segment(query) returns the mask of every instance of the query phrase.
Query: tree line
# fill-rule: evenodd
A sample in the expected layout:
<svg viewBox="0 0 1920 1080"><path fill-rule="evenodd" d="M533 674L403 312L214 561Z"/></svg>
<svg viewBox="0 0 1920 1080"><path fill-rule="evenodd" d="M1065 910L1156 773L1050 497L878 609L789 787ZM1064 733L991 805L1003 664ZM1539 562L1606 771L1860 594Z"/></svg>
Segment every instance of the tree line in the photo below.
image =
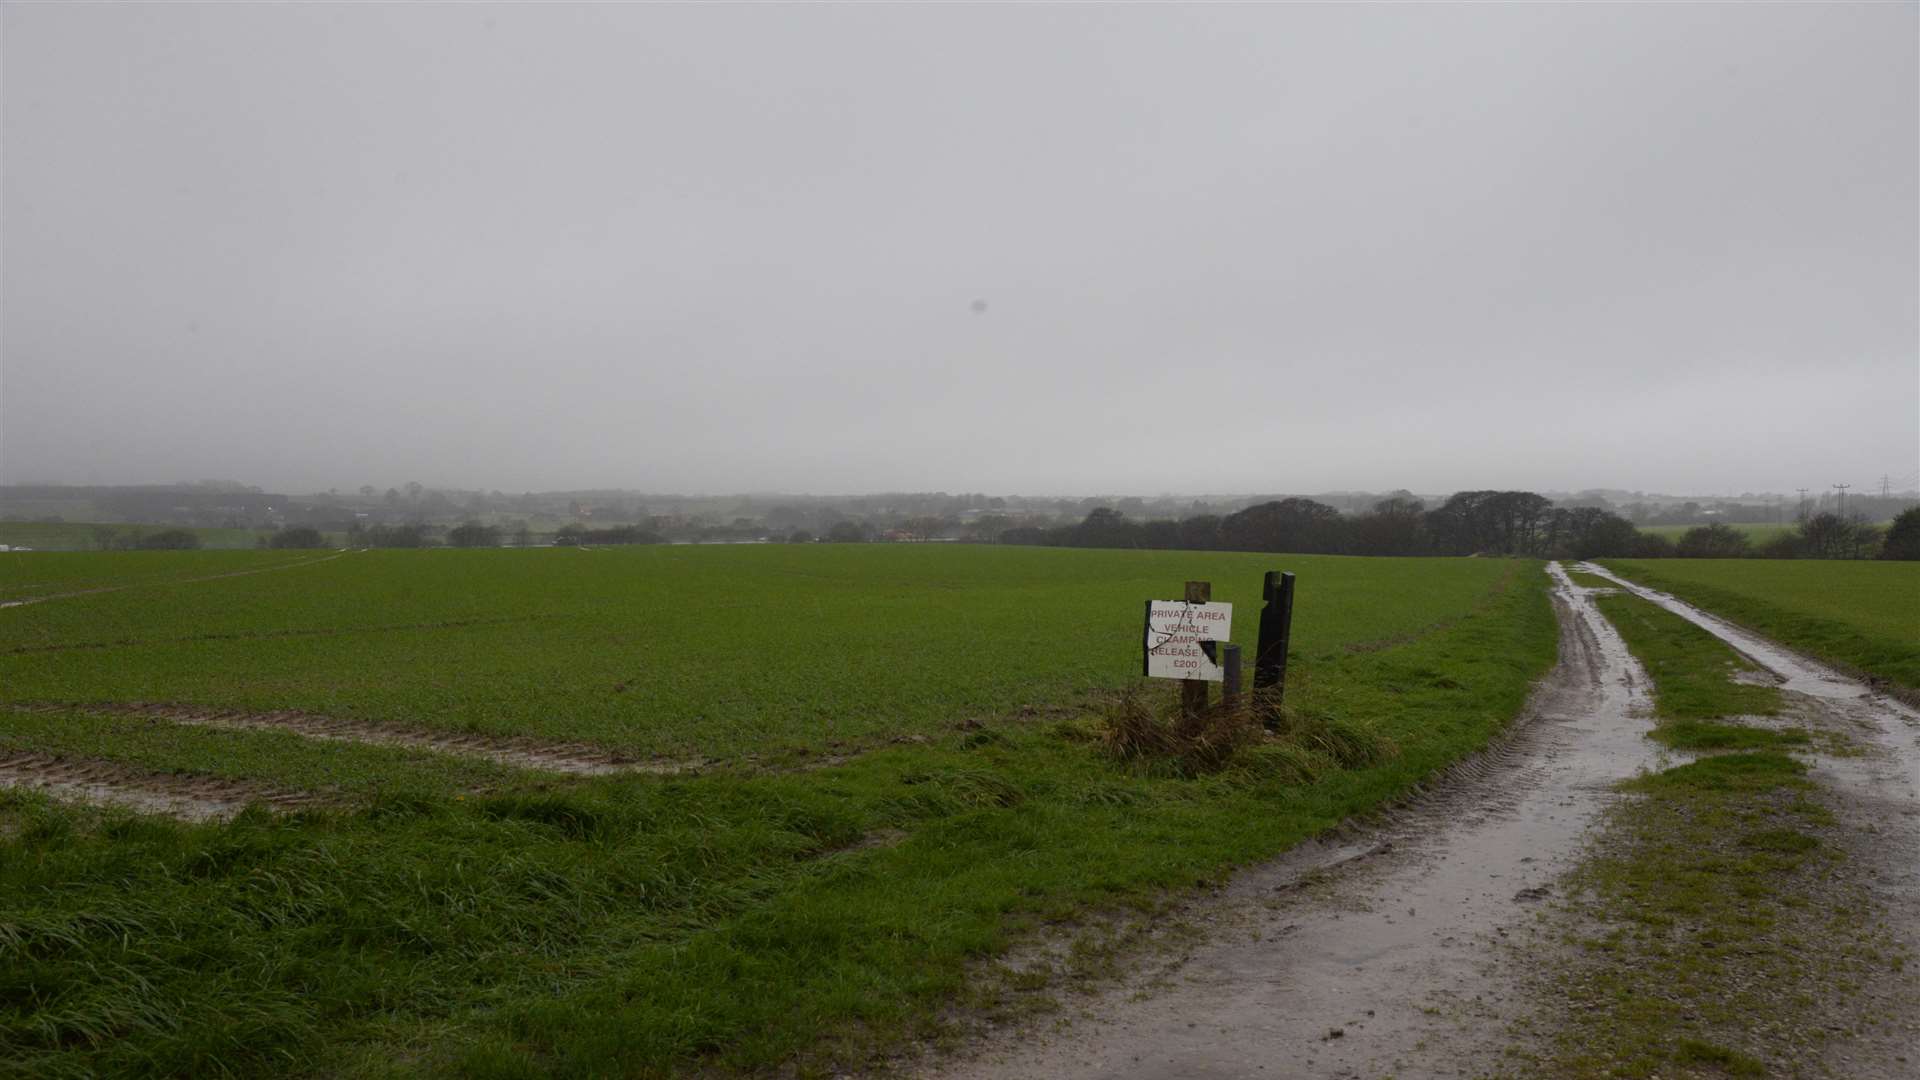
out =
<svg viewBox="0 0 1920 1080"><path fill-rule="evenodd" d="M1876 527L1830 514L1813 515L1779 537L1756 547L1743 532L1721 524L1696 527L1676 541L1639 530L1632 522L1608 510L1589 506L1556 507L1552 500L1533 492L1483 490L1456 493L1432 509L1417 499L1387 498L1354 515L1308 498L1291 498L1263 503L1223 516L1203 514L1183 519L1134 520L1109 507L1095 508L1078 523L1054 526L1017 526L1000 533L1000 543L1044 546L1288 552L1311 554L1386 555L1515 555L1575 559L1614 557L1711 557L1920 558L1920 507L1902 513L1883 537Z"/></svg>

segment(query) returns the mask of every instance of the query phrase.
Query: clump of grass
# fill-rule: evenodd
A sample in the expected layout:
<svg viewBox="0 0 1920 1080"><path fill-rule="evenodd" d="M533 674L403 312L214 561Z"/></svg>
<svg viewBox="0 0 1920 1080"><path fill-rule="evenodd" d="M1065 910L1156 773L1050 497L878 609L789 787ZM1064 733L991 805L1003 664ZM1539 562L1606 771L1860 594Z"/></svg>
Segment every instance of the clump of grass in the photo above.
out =
<svg viewBox="0 0 1920 1080"><path fill-rule="evenodd" d="M1266 690L1246 693L1231 702L1219 701L1190 716L1182 711L1176 698L1154 694L1145 686L1133 687L1104 701L1099 710L1099 736L1108 753L1121 760L1190 776L1217 772L1236 762L1254 771L1290 773L1304 783L1336 768L1362 768L1396 756L1398 747L1369 722L1341 718L1325 711L1302 711L1285 705L1280 695Z"/></svg>
<svg viewBox="0 0 1920 1080"><path fill-rule="evenodd" d="M1777 752L1764 751L1718 755L1676 767L1628 782L1622 786L1632 790L1655 792L1670 789L1685 789L1708 792L1741 793L1766 791L1776 787L1811 787L1804 777L1806 766L1793 758Z"/></svg>
<svg viewBox="0 0 1920 1080"><path fill-rule="evenodd" d="M1190 715L1182 712L1177 700L1151 693L1145 686L1135 686L1108 699L1099 706L1100 740L1109 754L1123 761L1165 766L1182 775L1195 775L1219 771L1239 750L1265 736L1259 717L1248 705L1245 697L1233 703L1219 702Z"/></svg>
<svg viewBox="0 0 1920 1080"><path fill-rule="evenodd" d="M1675 1060L1684 1065L1702 1065L1715 1067L1732 1075L1741 1076L1765 1075L1765 1067L1757 1060L1745 1054L1711 1043L1695 1039L1681 1039L1677 1045L1674 1056Z"/></svg>
<svg viewBox="0 0 1920 1080"><path fill-rule="evenodd" d="M1679 720L1661 725L1651 734L1652 738L1671 748L1683 750L1759 750L1802 746L1811 741L1808 732L1797 728L1774 730L1707 721Z"/></svg>

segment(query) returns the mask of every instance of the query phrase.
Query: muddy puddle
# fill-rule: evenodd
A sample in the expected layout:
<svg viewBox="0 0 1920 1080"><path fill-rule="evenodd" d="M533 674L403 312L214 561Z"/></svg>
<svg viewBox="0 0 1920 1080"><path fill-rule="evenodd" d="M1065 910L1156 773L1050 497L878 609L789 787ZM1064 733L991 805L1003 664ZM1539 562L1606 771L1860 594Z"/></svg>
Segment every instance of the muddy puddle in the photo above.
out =
<svg viewBox="0 0 1920 1080"><path fill-rule="evenodd" d="M1661 749L1649 739L1649 681L1610 625L1557 565L1552 567L1562 655L1509 734L1379 826L1329 843L1314 843L1236 877L1219 901L1197 915L1206 940L1168 967L1141 973L1068 1007L1065 1022L1052 1031L998 1034L927 1074L951 1077L1469 1076L1497 1067L1508 1023L1528 1008L1493 970L1497 941L1520 929L1578 857L1584 836L1614 799L1613 784L1662 763Z"/></svg>
<svg viewBox="0 0 1920 1080"><path fill-rule="evenodd" d="M309 794L271 791L211 778L148 773L116 763L87 759L64 758L28 752L0 752L0 787L37 791L58 799L165 815L191 821L221 821L232 817L256 801L285 811L320 805L324 800Z"/></svg>

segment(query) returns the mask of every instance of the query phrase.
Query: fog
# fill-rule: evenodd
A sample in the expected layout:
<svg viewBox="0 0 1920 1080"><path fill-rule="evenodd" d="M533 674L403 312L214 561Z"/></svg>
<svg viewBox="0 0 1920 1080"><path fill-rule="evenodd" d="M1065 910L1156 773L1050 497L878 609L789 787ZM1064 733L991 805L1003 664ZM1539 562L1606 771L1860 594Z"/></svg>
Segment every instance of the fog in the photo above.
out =
<svg viewBox="0 0 1920 1080"><path fill-rule="evenodd" d="M402 483L513 490L1126 492L1601 487L1716 493L1900 481L1920 470L1920 6L1892 5L1019 6L5 5L0 20L0 482L141 483L219 476L290 491Z"/></svg>

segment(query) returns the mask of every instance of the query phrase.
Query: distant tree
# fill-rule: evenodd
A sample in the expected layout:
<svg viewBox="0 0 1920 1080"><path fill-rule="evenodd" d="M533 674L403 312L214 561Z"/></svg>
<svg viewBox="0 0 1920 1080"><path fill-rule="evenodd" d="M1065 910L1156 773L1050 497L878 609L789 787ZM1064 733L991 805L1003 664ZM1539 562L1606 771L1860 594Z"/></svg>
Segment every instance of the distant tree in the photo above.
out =
<svg viewBox="0 0 1920 1080"><path fill-rule="evenodd" d="M418 548L432 546L438 542L429 535L429 527L423 524L405 524L391 526L381 525L357 529L359 543L363 546L389 548Z"/></svg>
<svg viewBox="0 0 1920 1080"><path fill-rule="evenodd" d="M1104 548L1123 548L1140 546L1134 525L1120 511L1107 507L1096 507L1088 513L1082 521L1072 529L1070 543L1077 547Z"/></svg>
<svg viewBox="0 0 1920 1080"><path fill-rule="evenodd" d="M1424 503L1413 498L1392 497L1375 503L1370 513L1360 515L1346 522L1348 537L1347 549L1356 554L1369 555L1406 555L1422 553L1427 545L1423 517Z"/></svg>
<svg viewBox="0 0 1920 1080"><path fill-rule="evenodd" d="M1006 515L989 513L980 515L968 528L970 538L978 541L990 543L998 542L1003 533L1014 526L1014 519Z"/></svg>
<svg viewBox="0 0 1920 1080"><path fill-rule="evenodd" d="M809 544L816 542L816 537L810 532L803 529L799 529L794 531L787 536L787 542L797 544Z"/></svg>
<svg viewBox="0 0 1920 1080"><path fill-rule="evenodd" d="M1795 530L1803 557L1835 559L1864 558L1876 535L1871 526L1857 518L1841 516L1835 513L1823 512L1808 517L1797 525Z"/></svg>
<svg viewBox="0 0 1920 1080"><path fill-rule="evenodd" d="M1883 559L1906 560L1920 560L1920 505L1906 509L1895 517L1884 538L1879 557Z"/></svg>
<svg viewBox="0 0 1920 1080"><path fill-rule="evenodd" d="M829 529L825 538L827 542L836 543L858 543L867 541L869 538L865 529L858 523L850 521L835 522Z"/></svg>
<svg viewBox="0 0 1920 1080"><path fill-rule="evenodd" d="M485 525L477 521L470 520L450 530L447 535L448 544L461 548L494 547L500 546L501 531L498 527Z"/></svg>
<svg viewBox="0 0 1920 1080"><path fill-rule="evenodd" d="M405 485L405 489L407 496L410 501L418 501L425 489L418 481L408 481Z"/></svg>
<svg viewBox="0 0 1920 1080"><path fill-rule="evenodd" d="M1333 507L1310 499L1290 498L1252 506L1224 518L1219 525L1220 545L1227 550L1273 552L1324 552L1338 548L1337 524L1340 519L1339 511Z"/></svg>
<svg viewBox="0 0 1920 1080"><path fill-rule="evenodd" d="M199 534L185 529L170 529L139 537L133 544L138 550L188 550L197 549L202 546Z"/></svg>
<svg viewBox="0 0 1920 1080"><path fill-rule="evenodd" d="M1749 541L1745 534L1725 524L1717 523L1688 529L1676 546L1676 555L1685 558L1730 558L1743 557L1749 553Z"/></svg>
<svg viewBox="0 0 1920 1080"><path fill-rule="evenodd" d="M1633 558L1666 558L1675 556L1675 544L1665 536L1657 533L1640 532L1633 541L1630 553Z"/></svg>
<svg viewBox="0 0 1920 1080"><path fill-rule="evenodd" d="M376 490L374 486L369 484L363 484L358 488L358 492L361 496L369 498L375 496Z"/></svg>
<svg viewBox="0 0 1920 1080"><path fill-rule="evenodd" d="M1182 520L1179 524L1179 536L1176 547L1183 550L1214 550L1220 546L1220 517L1209 513L1202 513Z"/></svg>
<svg viewBox="0 0 1920 1080"><path fill-rule="evenodd" d="M385 502L390 505L394 505L399 503L401 496L399 490L392 488L388 488L383 497Z"/></svg>
<svg viewBox="0 0 1920 1080"><path fill-rule="evenodd" d="M1181 545L1181 522L1165 518L1147 521L1136 526L1140 546L1151 549L1164 550L1178 549Z"/></svg>
<svg viewBox="0 0 1920 1080"><path fill-rule="evenodd" d="M944 535L953 523L938 515L917 515L906 519L901 524L902 529L916 539L928 539Z"/></svg>
<svg viewBox="0 0 1920 1080"><path fill-rule="evenodd" d="M91 527L90 534L96 546L101 550L108 550L117 546L119 534L117 529L106 525L96 525Z"/></svg>
<svg viewBox="0 0 1920 1080"><path fill-rule="evenodd" d="M1554 512L1553 540L1547 551L1567 558L1582 559L1630 556L1639 533L1631 522L1603 508L1589 505Z"/></svg>
<svg viewBox="0 0 1920 1080"><path fill-rule="evenodd" d="M317 528L301 526L282 529L275 533L268 539L267 546L278 549L315 549L324 547L326 542L322 533Z"/></svg>

